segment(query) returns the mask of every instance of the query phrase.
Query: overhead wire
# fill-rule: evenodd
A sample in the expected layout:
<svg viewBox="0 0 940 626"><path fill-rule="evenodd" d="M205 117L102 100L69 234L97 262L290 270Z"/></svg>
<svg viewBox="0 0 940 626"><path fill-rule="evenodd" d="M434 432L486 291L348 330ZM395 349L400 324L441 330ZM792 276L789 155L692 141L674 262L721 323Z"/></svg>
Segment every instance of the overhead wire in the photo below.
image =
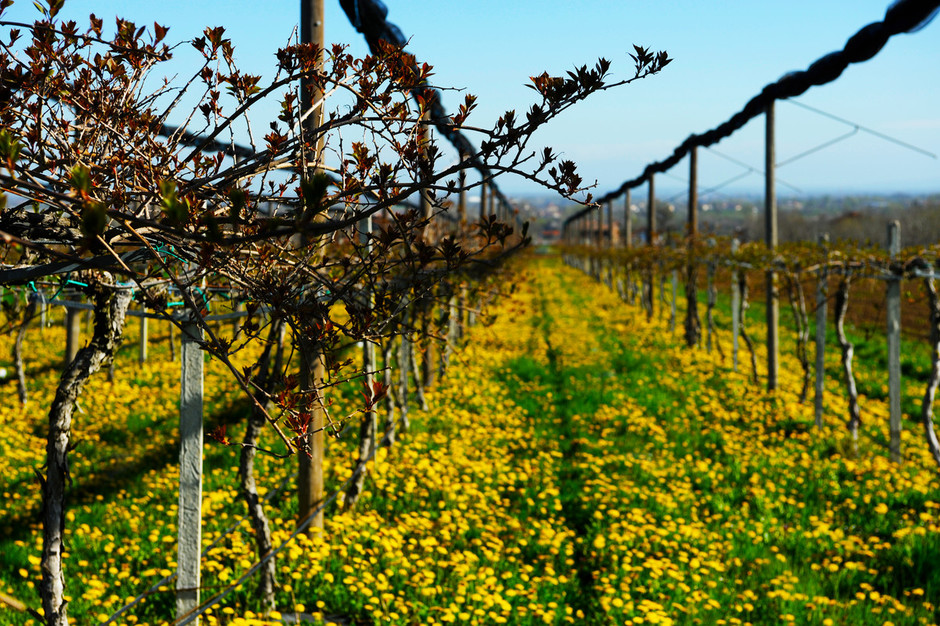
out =
<svg viewBox="0 0 940 626"><path fill-rule="evenodd" d="M617 188L597 198L596 202L603 203L621 195L627 190L641 185L654 174L664 172L672 168L694 147L707 147L717 143L737 131L752 119L764 113L770 104L778 100L786 100L804 94L810 87L826 84L837 79L849 65L866 61L878 54L891 37L898 34L919 30L934 18L940 8L940 0L899 0L888 8L882 21L869 24L858 31L849 39L841 50L825 55L813 63L805 70L788 73L778 80L765 86L761 92L746 103L742 109L723 123L704 133L691 135L665 159L649 164L640 175L623 183ZM565 226L587 214L590 209L585 209L570 216L565 222ZM897 143L896 139L883 135L885 139ZM906 147L923 151L907 143ZM871 131L880 136L884 134Z"/></svg>
<svg viewBox="0 0 940 626"><path fill-rule="evenodd" d="M787 100L787 102L795 106L808 110L817 114L853 127L855 132L862 131L887 141L932 158L937 159L938 155L932 152L886 134L861 125L831 113L827 112L795 100Z"/></svg>

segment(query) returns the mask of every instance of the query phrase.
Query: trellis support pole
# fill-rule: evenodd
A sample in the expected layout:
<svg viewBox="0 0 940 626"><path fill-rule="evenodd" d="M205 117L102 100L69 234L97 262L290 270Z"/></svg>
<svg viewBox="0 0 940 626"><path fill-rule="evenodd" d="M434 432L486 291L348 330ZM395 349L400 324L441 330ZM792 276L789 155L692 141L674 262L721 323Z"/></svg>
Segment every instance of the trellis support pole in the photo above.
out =
<svg viewBox="0 0 940 626"><path fill-rule="evenodd" d="M147 361L148 353L148 318L143 314L140 319L140 326L139 349L138 360L141 365ZM142 313L146 313L146 307L144 305L141 309Z"/></svg>
<svg viewBox="0 0 940 626"><path fill-rule="evenodd" d="M66 349L65 364L67 365L74 360L78 352L79 348L81 321L81 310L77 308L67 307L65 319L66 327Z"/></svg>
<svg viewBox="0 0 940 626"><path fill-rule="evenodd" d="M624 239L626 248L631 248L633 244L632 227L631 195L631 190L627 188L625 195L625 200L624 209L625 213L624 222Z"/></svg>
<svg viewBox="0 0 940 626"><path fill-rule="evenodd" d="M777 204L775 186L775 112L774 101L770 101L766 109L765 176L765 231L767 248L772 253L776 250L778 236L777 221ZM766 272L766 315L767 337L767 389L771 391L776 389L778 384L779 300L775 272L771 269Z"/></svg>
<svg viewBox="0 0 940 626"><path fill-rule="evenodd" d="M901 433L902 429L901 396L900 338L901 325L901 281L899 277L892 277L886 283L886 309L888 364L889 410L890 435L889 446L891 461L897 463L901 463ZM900 253L900 224L896 219L887 223L887 247L893 262Z"/></svg>
<svg viewBox="0 0 940 626"><path fill-rule="evenodd" d="M739 356L740 313L741 299L741 294L739 282L739 271L736 267L731 274L731 297L732 319L732 359L733 371L738 372ZM739 240L735 238L731 243L731 253L733 257L737 253L739 245Z"/></svg>
<svg viewBox="0 0 940 626"><path fill-rule="evenodd" d="M607 245L609 248L613 248L615 244L613 221L613 201L611 200L607 202L607 222L608 232L606 238Z"/></svg>
<svg viewBox="0 0 940 626"><path fill-rule="evenodd" d="M820 429L823 425L824 388L825 376L825 354L828 292L828 266L824 264L817 279L816 294L816 325L815 342L816 348L814 414L816 427ZM819 237L819 244L823 247L825 258L828 259L828 235L824 234Z"/></svg>
<svg viewBox="0 0 940 626"><path fill-rule="evenodd" d="M187 615L199 607L200 597L201 521L202 487L203 409L203 353L199 344L203 339L203 330L197 322L190 320L183 325L181 335L180 437L181 438L178 523L177 592L176 606L178 619ZM198 626L198 618L194 623Z"/></svg>
<svg viewBox="0 0 940 626"><path fill-rule="evenodd" d="M693 241L698 233L698 212L697 207L698 203L697 188L697 146L692 146L690 150L690 170L689 189L688 212L688 235Z"/></svg>

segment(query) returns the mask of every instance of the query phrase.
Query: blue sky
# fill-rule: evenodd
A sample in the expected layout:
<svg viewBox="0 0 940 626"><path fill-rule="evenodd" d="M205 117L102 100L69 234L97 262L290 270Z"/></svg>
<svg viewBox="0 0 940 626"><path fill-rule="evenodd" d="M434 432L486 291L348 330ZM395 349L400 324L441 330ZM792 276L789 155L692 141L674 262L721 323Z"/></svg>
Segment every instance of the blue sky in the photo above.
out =
<svg viewBox="0 0 940 626"><path fill-rule="evenodd" d="M536 94L524 86L530 76L546 71L555 75L603 56L613 61L613 76L627 76L633 63L627 55L634 43L669 52L674 61L660 75L599 95L580 105L540 132L535 139L578 163L585 179L597 182L597 196L640 173L648 162L664 158L690 134L706 131L733 115L766 84L841 47L862 26L882 19L889 0L660 0L539 0L475 0L471 2L388 0L389 18L411 39L409 50L435 67L435 83L478 95L479 106L469 122L487 127L506 109L526 110ZM810 89L797 100L940 155L940 17L921 31L892 38L875 59L850 67L836 83ZM274 50L285 42L298 21L298 1L188 0L136 1L67 0L64 13L80 19L92 11L110 23L117 13L142 25L157 21L170 28L168 41L191 39L206 25L223 25L236 46L238 60L249 72L264 73L272 66ZM779 179L805 192L940 192L940 162L861 132L846 141L778 170ZM783 101L777 105L778 160L783 160L852 129ZM763 122L756 120L714 149L760 169L763 161ZM367 52L362 38L348 23L336 0L326 0L327 42L348 43L354 55ZM710 187L746 170L705 150L700 157L700 188ZM689 168L684 162L657 180L662 194L682 190ZM7 19L32 19L36 14L31 2L20 0L6 15ZM504 178L499 185L510 194L536 191L530 183ZM759 191L762 179L755 173L725 191ZM464 97L457 91L445 95L445 106L452 110ZM784 183L779 193L791 193Z"/></svg>

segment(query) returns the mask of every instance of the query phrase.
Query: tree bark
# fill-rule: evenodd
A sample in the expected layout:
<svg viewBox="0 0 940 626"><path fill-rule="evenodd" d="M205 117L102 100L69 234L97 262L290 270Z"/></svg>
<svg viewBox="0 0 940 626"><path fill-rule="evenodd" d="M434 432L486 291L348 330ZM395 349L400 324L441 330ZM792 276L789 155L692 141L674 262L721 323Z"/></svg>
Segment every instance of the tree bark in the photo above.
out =
<svg viewBox="0 0 940 626"><path fill-rule="evenodd" d="M398 363L399 379L399 392L398 396L401 427L403 432L408 432L410 426L408 388L409 371L412 363L411 346L406 334L402 333L400 336L399 359Z"/></svg>
<svg viewBox="0 0 940 626"><path fill-rule="evenodd" d="M270 553L273 547L270 525L257 489L253 466L261 432L266 422L264 412L255 404L249 416L240 456L239 473L241 491L246 504L247 512L254 534L257 554L260 559ZM255 400L264 407L270 404L267 394L271 391L279 370L273 368L271 362L271 353L273 344L279 341L278 350L282 345L283 331L285 324L279 320L272 325L266 345L257 363L258 374L253 378ZM266 613L275 610L276 562L272 557L262 567L256 593Z"/></svg>
<svg viewBox="0 0 940 626"><path fill-rule="evenodd" d="M740 304L739 315L739 332L747 347L749 352L752 369L752 380L756 383L758 379L757 363L752 341L747 331L745 322L746 318L746 312L749 307L748 296L748 286L745 272L739 272L739 283Z"/></svg>
<svg viewBox="0 0 940 626"><path fill-rule="evenodd" d="M438 377L442 379L445 375L450 363L450 359L459 336L458 319L458 307L457 298L452 289L450 289L447 303L441 307L441 327L447 329L446 334L446 341L441 352L441 356L438 371Z"/></svg>
<svg viewBox="0 0 940 626"><path fill-rule="evenodd" d="M708 331L707 335L706 346L707 352L711 351L713 341L719 355L723 360L724 354L718 335L714 319L714 310L717 303L717 288L715 282L716 264L714 260L710 259L707 265L707 299L706 322Z"/></svg>
<svg viewBox="0 0 940 626"><path fill-rule="evenodd" d="M438 355L436 340L432 337L433 325L432 321L434 313L434 302L429 293L420 301L421 319L421 326L423 350L423 357L421 361L421 371L423 387L428 388L434 385L436 373L436 363Z"/></svg>
<svg viewBox="0 0 940 626"><path fill-rule="evenodd" d="M858 431L861 421L857 390L852 365L854 350L853 344L849 342L845 334L844 326L851 276L848 270L845 270L837 291L835 305L836 322L835 324L837 336L841 349L841 358L848 398L849 414L847 425L857 452Z"/></svg>
<svg viewBox="0 0 940 626"><path fill-rule="evenodd" d="M414 379L416 399L421 409L425 411L429 409L425 395L424 381L423 381L416 356L416 345L414 341L408 339L408 357L409 361L404 365L410 368Z"/></svg>
<svg viewBox="0 0 940 626"><path fill-rule="evenodd" d="M385 399L386 417L383 437L380 445L386 447L390 447L395 443L396 437L396 394L394 390L394 385L393 352L395 340L394 335L387 338L383 345L383 382L387 389L387 394Z"/></svg>
<svg viewBox="0 0 940 626"><path fill-rule="evenodd" d="M803 376L801 389L798 402L804 403L807 398L811 375L808 353L809 325L804 292L799 275L795 276L787 272L785 276L788 284L788 298L794 317L797 335L796 354L803 370Z"/></svg>
<svg viewBox="0 0 940 626"><path fill-rule="evenodd" d="M933 413L932 408L935 398L937 389L940 384L940 298L935 287L933 279L928 278L924 281L929 296L930 312L930 338L932 357L931 373L922 403L921 418L929 451L935 462L940 466L940 445L933 424Z"/></svg>
<svg viewBox="0 0 940 626"><path fill-rule="evenodd" d="M85 383L115 351L121 340L127 308L131 298L130 290L115 290L97 286L94 295L94 326L91 341L77 353L62 375L49 414L49 431L47 443L46 475L42 483L42 504L43 538L40 592L46 626L64 626L68 624L63 565L63 548L65 521L65 492L70 481L68 458L73 410Z"/></svg>
<svg viewBox="0 0 940 626"><path fill-rule="evenodd" d="M353 474L347 489L343 503L344 509L349 510L354 508L362 494L367 473L368 463L374 456L377 443L377 416L374 405L370 404L363 413L360 426L358 455L353 467ZM364 339L363 360L364 380L367 391L366 393L371 394L373 389L375 365L375 354L374 345Z"/></svg>

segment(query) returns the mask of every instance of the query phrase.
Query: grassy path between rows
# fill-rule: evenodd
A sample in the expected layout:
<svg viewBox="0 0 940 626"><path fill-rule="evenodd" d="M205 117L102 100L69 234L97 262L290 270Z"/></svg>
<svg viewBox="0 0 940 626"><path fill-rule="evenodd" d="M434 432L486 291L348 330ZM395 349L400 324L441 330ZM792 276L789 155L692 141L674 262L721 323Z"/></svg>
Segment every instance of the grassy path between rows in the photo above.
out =
<svg viewBox="0 0 940 626"><path fill-rule="evenodd" d="M769 396L715 353L685 350L663 324L622 303L612 291L550 257L526 259L514 269L515 293L492 310L496 321L472 328L467 345L454 354L450 373L429 395L430 411L413 413L413 429L371 469L364 495L356 511L329 510L324 533L296 540L278 559L280 614L260 617L249 586L238 590L205 616L207 624L281 624L280 617L299 612L359 624L934 624L940 588L940 490L917 433L904 433L908 459L901 469L890 466L883 451L863 441L858 455L851 454L838 420L845 407L834 387L827 402L829 428L812 428L812 410L785 393ZM69 520L69 553L66 564L71 613L81 625L101 620L175 567L175 470L172 457L156 464L149 451L174 447L173 367L155 361L131 380L93 384L83 405L90 416L75 425L83 444L75 451L76 491L98 479L97 494L75 501ZM41 411L15 412L12 386L0 386L0 442L8 453L0 459L5 504L0 513L0 591L36 607L38 528L24 524L23 511L36 504L31 472L41 464ZM204 541L214 541L243 511L234 483L237 450L207 443ZM254 561L248 529L244 527L224 539L203 561L206 596L237 579ZM172 616L173 591L164 587L118 623L161 624ZM327 469L330 486L336 488L351 471L355 441L331 441ZM294 498L289 491L269 503L276 546L293 530ZM131 460L142 454L147 464L124 483L110 487L98 476L111 459ZM263 458L258 472L269 489L293 471L291 463ZM168 397L150 406L120 400L144 390ZM31 624L36 620L0 606L0 624ZM872 403L865 419L886 429L886 409ZM796 388L797 366L785 360L781 387ZM219 407L237 406L237 399L220 393ZM144 436L122 435L128 422ZM228 436L240 437L240 425L232 424Z"/></svg>
<svg viewBox="0 0 940 626"><path fill-rule="evenodd" d="M815 432L810 409L783 392L771 397L729 369L720 356L685 350L663 324L650 324L613 297L611 291L568 269L554 274L543 270L534 278L537 306L529 324L535 329L525 354L510 361L505 378L528 413L539 417L535 425L540 437L557 439L562 461L556 472L566 526L575 535L574 564L579 594L568 602L591 623L836 623L869 624L934 623L936 610L930 600L937 589L937 479L913 432L905 442L911 458L900 472L889 466L877 446L851 455L837 418L845 408L835 389L830 389L828 420L837 426ZM797 389L795 363L785 363L784 377L790 388Z"/></svg>

